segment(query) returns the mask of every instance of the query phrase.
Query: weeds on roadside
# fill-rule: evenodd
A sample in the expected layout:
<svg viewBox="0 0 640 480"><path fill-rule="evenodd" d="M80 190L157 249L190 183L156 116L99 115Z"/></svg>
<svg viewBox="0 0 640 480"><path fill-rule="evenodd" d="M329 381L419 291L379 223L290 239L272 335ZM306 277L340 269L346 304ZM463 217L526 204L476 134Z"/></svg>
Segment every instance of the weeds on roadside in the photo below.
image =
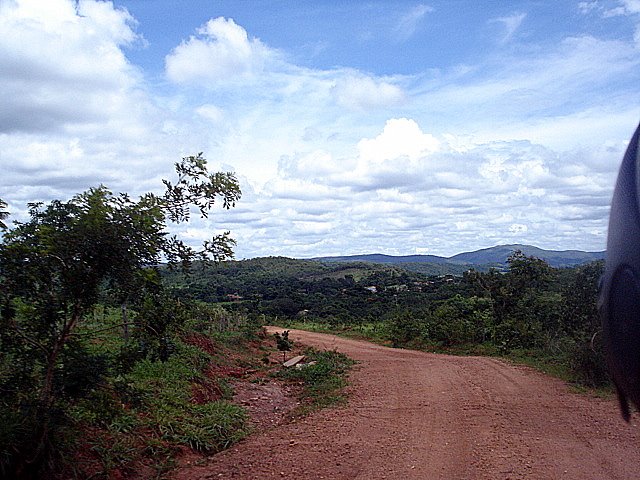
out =
<svg viewBox="0 0 640 480"><path fill-rule="evenodd" d="M165 362L144 360L138 363L124 379L125 384L130 387L129 392L130 401L148 412L145 422L147 426L156 430L162 439L187 445L196 450L209 453L221 450L244 437L246 433L246 415L243 409L224 400L218 400L199 405L191 401L191 384L195 381L203 379L202 368L207 362L209 357L206 353L194 347L186 345L178 345L178 353Z"/></svg>
<svg viewBox="0 0 640 480"><path fill-rule="evenodd" d="M302 365L298 368L290 368L282 370L276 375L280 378L299 383L303 388L303 406L301 414L309 410L313 410L334 404L343 401L342 389L347 386L347 376L350 369L356 362L338 351L320 351L309 347L304 353L308 363Z"/></svg>
<svg viewBox="0 0 640 480"><path fill-rule="evenodd" d="M82 436L83 448L76 448L76 455L71 455L65 462L64 478L114 478L120 475L128 475L142 467L149 478L159 478L175 466L176 445L185 445L200 452L211 453L219 451L244 437L247 432L247 419L244 409L227 401L232 394L228 387L220 388L222 399L197 403L192 397L192 385L211 380L202 373L211 362L212 356L199 348L182 342L176 336L174 353L167 361L144 359L135 362L128 372L113 377L110 383L90 393L87 397L69 408L70 418L76 426L90 432Z"/></svg>

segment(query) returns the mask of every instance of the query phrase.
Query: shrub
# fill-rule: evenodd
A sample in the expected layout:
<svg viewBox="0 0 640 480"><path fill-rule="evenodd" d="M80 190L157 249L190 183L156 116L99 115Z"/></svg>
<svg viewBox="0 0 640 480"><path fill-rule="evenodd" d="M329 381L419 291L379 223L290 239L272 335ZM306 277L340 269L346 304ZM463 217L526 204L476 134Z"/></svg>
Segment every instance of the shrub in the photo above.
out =
<svg viewBox="0 0 640 480"><path fill-rule="evenodd" d="M396 347L404 346L410 343L418 341L422 338L425 326L421 320L417 318L410 311L405 311L392 316L388 330L388 334L393 346Z"/></svg>
<svg viewBox="0 0 640 480"><path fill-rule="evenodd" d="M293 343L289 338L289 330L285 330L280 334L276 332L274 335L276 342L277 349L283 353L283 357L286 361L286 352L291 350Z"/></svg>
<svg viewBox="0 0 640 480"><path fill-rule="evenodd" d="M602 387L612 384L607 369L603 348L597 337L590 339L583 337L575 341L573 347L570 352L570 367L577 381L584 386L593 387Z"/></svg>
<svg viewBox="0 0 640 480"><path fill-rule="evenodd" d="M325 406L342 399L338 392L348 384L345 377L349 369L355 362L345 355L336 351L320 351L310 348L304 351L309 363L297 368L290 368L282 370L278 375L282 378L300 382L304 388L304 395L309 398L314 406Z"/></svg>

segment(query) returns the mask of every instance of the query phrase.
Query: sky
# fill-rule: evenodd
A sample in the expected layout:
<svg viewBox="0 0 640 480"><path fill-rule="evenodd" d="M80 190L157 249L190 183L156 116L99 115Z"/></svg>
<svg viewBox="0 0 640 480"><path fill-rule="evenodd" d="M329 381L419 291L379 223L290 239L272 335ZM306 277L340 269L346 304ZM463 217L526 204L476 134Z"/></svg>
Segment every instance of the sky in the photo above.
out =
<svg viewBox="0 0 640 480"><path fill-rule="evenodd" d="M173 164L185 156L202 152L212 171L234 171L244 194L234 209L215 208L209 217L170 228L193 246L226 230L236 239L236 259L281 255L298 258L369 253L451 255L502 244L521 243L548 249L605 250L611 192L625 148L640 119L640 0L487 0L381 1L263 0L113 0L0 0L0 197L8 203L13 220L25 220L27 202L70 199L74 195L103 183L114 192L162 192L162 178L173 179Z"/></svg>

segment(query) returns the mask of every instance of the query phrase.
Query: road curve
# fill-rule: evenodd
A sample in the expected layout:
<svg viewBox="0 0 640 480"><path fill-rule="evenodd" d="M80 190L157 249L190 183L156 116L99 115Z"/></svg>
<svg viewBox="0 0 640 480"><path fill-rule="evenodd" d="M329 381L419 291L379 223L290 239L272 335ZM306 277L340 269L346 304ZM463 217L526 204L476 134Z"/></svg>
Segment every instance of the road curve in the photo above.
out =
<svg viewBox="0 0 640 480"><path fill-rule="evenodd" d="M360 362L351 375L350 399L347 405L322 411L303 419L251 437L230 449L212 457L204 464L180 471L178 477L194 479L407 479L537 479L640 479L640 445L636 415L628 425L621 420L616 402L572 393L563 382L522 366L514 366L496 359L481 357L457 357L390 348L330 335L291 330L290 337L297 343L343 352Z"/></svg>

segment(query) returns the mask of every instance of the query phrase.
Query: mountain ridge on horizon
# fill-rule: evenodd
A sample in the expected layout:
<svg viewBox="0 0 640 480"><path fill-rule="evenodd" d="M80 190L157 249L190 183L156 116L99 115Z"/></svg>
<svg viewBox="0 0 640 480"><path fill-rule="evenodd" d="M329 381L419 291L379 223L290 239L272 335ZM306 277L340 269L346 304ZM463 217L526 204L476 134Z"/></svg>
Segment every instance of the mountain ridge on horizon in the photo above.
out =
<svg viewBox="0 0 640 480"><path fill-rule="evenodd" d="M451 264L456 265L489 265L504 266L512 253L519 250L526 255L542 259L554 267L571 267L597 260L604 260L606 251L589 252L580 250L548 250L525 244L505 244L457 254L449 257L434 255L426 255L420 254L396 256L376 253L353 255L315 257L308 260L327 262L349 262L358 261L374 263L396 264L411 263Z"/></svg>

